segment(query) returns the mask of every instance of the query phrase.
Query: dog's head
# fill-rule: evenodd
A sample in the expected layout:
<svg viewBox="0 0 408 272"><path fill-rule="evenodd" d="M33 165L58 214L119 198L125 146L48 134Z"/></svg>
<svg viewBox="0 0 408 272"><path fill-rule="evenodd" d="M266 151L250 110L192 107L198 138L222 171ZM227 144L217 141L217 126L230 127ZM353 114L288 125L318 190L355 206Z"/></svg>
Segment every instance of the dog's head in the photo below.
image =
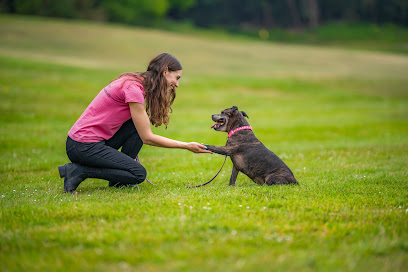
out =
<svg viewBox="0 0 408 272"><path fill-rule="evenodd" d="M249 118L247 114L243 111L238 111L238 107L234 106L231 108L229 108L222 111L221 114L216 114L212 115L212 121L217 122L210 127L217 131L228 132L229 132L235 128L248 125L248 123L244 117Z"/></svg>

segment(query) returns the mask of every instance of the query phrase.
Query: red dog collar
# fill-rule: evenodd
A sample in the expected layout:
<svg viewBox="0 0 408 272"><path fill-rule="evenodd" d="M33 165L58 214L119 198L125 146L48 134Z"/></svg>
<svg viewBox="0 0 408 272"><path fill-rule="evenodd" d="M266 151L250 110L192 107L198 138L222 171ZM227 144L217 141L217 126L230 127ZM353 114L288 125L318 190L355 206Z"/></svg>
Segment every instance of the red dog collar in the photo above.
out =
<svg viewBox="0 0 408 272"><path fill-rule="evenodd" d="M250 126L241 126L243 127L239 127L229 132L228 137L229 138L235 133L242 130L252 130L252 127Z"/></svg>

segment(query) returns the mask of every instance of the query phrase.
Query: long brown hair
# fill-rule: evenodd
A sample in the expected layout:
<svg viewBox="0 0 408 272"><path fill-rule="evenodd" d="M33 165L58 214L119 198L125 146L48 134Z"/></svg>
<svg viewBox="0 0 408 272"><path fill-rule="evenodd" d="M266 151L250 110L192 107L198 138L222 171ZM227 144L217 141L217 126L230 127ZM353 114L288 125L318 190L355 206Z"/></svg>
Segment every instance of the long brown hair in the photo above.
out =
<svg viewBox="0 0 408 272"><path fill-rule="evenodd" d="M162 53L151 60L149 64L146 72L133 72L120 74L115 80L125 76L130 76L134 78L134 80L142 84L144 88L145 94L146 111L152 124L157 127L165 123L166 129L169 122L169 113L173 111L171 107L176 97L176 89L169 89L168 83L163 73L168 69L169 72L182 70L182 67L179 61L173 56L167 53Z"/></svg>

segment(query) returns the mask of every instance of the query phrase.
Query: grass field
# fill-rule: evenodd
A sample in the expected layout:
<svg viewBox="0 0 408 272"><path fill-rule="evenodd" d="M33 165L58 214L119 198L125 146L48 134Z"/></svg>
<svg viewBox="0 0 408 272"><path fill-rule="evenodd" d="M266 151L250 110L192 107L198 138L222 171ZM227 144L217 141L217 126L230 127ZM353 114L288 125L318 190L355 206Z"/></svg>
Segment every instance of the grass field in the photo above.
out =
<svg viewBox="0 0 408 272"><path fill-rule="evenodd" d="M0 271L356 271L408 271L408 56L381 52L278 44L248 40L222 39L110 25L36 18L0 16ZM145 70L149 60L160 52L171 52L182 62L184 70L168 129L154 128L155 133L179 140L223 145L227 135L211 130L211 115L234 105L246 112L258 138L286 162L298 179L300 186L258 186L241 173L234 188L228 186L231 162L227 162L219 177L209 185L192 190L184 187L205 182L217 172L223 161L223 156L144 146L139 157L148 170L148 177L157 187L144 183L137 189L109 189L106 181L91 179L80 185L77 196L62 193L63 181L58 175L57 166L68 162L65 152L66 133L95 95L120 72Z"/></svg>

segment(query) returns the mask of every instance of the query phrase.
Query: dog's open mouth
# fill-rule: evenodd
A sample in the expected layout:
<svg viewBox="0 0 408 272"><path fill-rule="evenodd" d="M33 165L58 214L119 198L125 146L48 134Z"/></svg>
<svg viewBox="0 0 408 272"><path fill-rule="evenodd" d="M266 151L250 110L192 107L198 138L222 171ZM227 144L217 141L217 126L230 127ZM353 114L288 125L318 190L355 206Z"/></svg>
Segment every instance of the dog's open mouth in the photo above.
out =
<svg viewBox="0 0 408 272"><path fill-rule="evenodd" d="M222 119L217 120L216 123L211 126L211 128L217 129L224 125L225 124L225 120L221 118Z"/></svg>

